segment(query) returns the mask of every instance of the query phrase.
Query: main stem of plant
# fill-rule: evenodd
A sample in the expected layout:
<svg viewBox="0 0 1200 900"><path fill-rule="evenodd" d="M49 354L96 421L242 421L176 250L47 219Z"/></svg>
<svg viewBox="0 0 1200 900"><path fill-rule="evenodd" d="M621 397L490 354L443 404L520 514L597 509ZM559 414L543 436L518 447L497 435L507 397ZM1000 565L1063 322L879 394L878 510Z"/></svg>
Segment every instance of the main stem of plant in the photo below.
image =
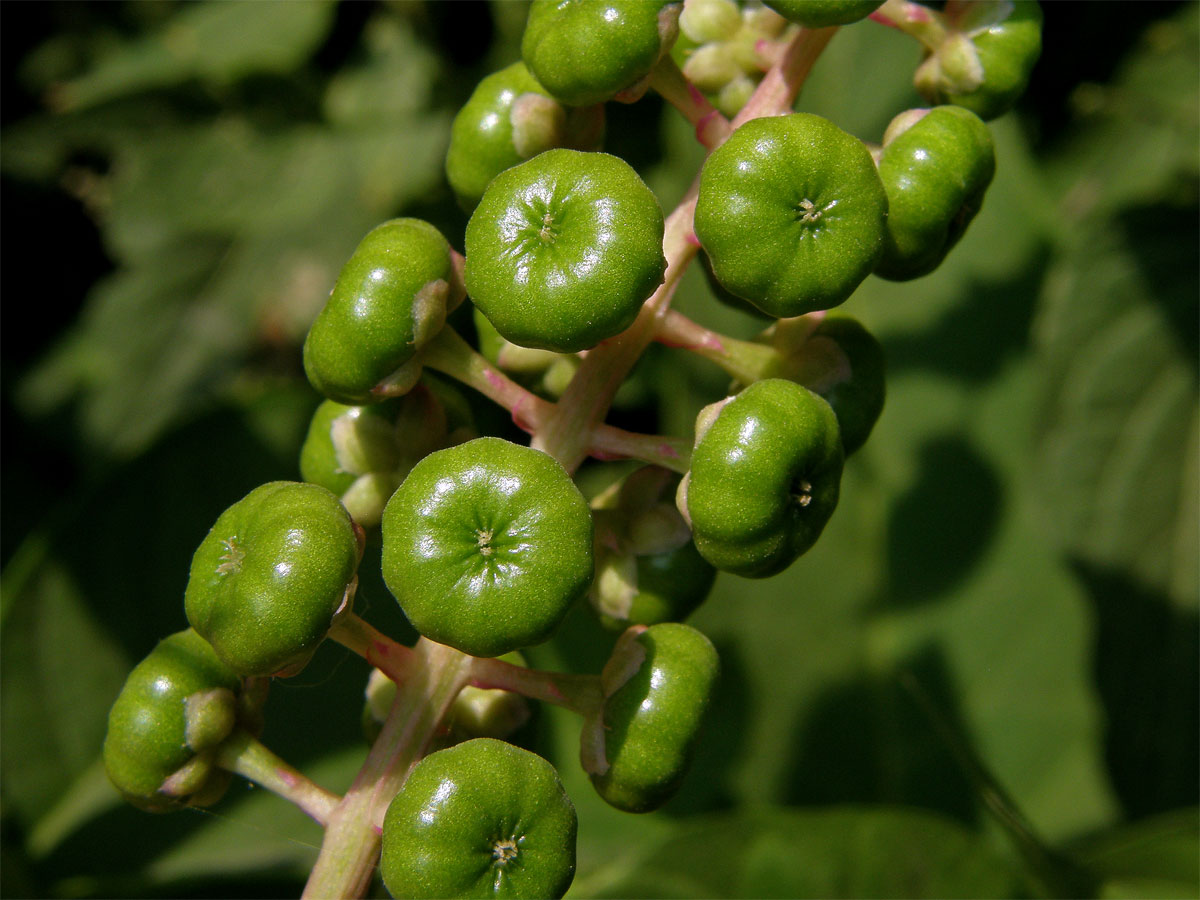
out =
<svg viewBox="0 0 1200 900"><path fill-rule="evenodd" d="M357 777L328 821L321 851L303 894L304 898L361 897L367 892L379 855L383 814L413 767L425 753L456 696L468 682L472 658L458 650L421 638L417 643L387 720Z"/></svg>
<svg viewBox="0 0 1200 900"><path fill-rule="evenodd" d="M470 682L473 657L421 637L404 667L394 704L380 734L350 789L330 816L320 852L303 894L304 898L361 897L367 892L379 857L383 817L389 803L402 786L411 768L424 756L459 691ZM532 432L531 445L555 457L569 473L576 470L592 446L619 386L663 325L680 278L698 251L692 224L698 188L698 178L665 222L664 249L667 265L663 283L647 301L631 328L589 352L557 404L538 410L540 420ZM788 112L806 76L836 29L801 30L733 123L734 127L753 118Z"/></svg>

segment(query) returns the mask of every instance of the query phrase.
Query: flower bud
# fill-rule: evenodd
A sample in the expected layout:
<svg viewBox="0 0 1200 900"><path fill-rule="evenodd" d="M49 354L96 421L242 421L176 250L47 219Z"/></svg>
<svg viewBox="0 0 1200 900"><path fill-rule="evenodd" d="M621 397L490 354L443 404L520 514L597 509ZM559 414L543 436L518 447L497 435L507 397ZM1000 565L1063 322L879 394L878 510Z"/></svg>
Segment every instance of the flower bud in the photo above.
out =
<svg viewBox="0 0 1200 900"><path fill-rule="evenodd" d="M679 23L680 30L689 39L698 44L725 40L733 36L741 26L742 18L737 4L728 0L685 0Z"/></svg>

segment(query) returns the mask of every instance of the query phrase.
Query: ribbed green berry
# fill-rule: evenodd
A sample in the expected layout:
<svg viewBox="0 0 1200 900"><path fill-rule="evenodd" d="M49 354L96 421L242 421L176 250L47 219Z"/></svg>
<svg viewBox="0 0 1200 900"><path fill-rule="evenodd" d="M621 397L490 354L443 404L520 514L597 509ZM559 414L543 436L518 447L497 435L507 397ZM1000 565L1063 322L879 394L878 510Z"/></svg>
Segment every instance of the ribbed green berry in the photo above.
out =
<svg viewBox="0 0 1200 900"><path fill-rule="evenodd" d="M502 336L517 345L563 352L585 350L632 325L643 303L662 282L666 264L662 249L663 216L656 198L629 165L613 155L559 149L546 152L495 177L467 225L465 279L469 296Z"/></svg>
<svg viewBox="0 0 1200 900"><path fill-rule="evenodd" d="M227 774L214 769L209 752L232 731L236 721L234 694L240 690L241 680L217 656L210 645L189 628L165 638L132 670L110 712L102 756L110 780L130 803L151 811L168 811L189 803L214 802L228 783ZM202 701L193 712L189 735L188 699L194 697ZM164 783L174 776L177 783L164 792Z"/></svg>
<svg viewBox="0 0 1200 900"><path fill-rule="evenodd" d="M309 382L326 397L347 404L368 404L383 398L373 390L412 358L418 349L441 330L448 306L461 299L461 288L454 271L449 244L433 225L417 219L395 219L380 225L367 234L343 268L329 298L311 327L304 346L304 363Z"/></svg>
<svg viewBox="0 0 1200 900"><path fill-rule="evenodd" d="M879 158L879 173L889 199L889 213L884 249L875 269L877 275L894 280L908 280L934 271L963 234L980 207L995 170L994 146L987 126L973 112L958 106L941 106L929 111L903 130L886 141Z"/></svg>
<svg viewBox="0 0 1200 900"><path fill-rule="evenodd" d="M234 671L243 676L290 675L302 670L325 636L354 576L361 550L353 522L335 495L317 485L292 482L273 482L260 486L223 512L194 554L185 597L185 607L190 624L212 645L221 659Z"/></svg>
<svg viewBox="0 0 1200 900"><path fill-rule="evenodd" d="M677 18L681 4L652 0L533 0L522 41L522 56L531 73L554 96L565 103L578 106L604 102L644 78L671 45L678 31Z"/></svg>
<svg viewBox="0 0 1200 900"><path fill-rule="evenodd" d="M699 437L680 498L690 520L697 549L716 568L747 577L765 577L782 571L815 543L837 504L844 455L836 417L828 402L801 385L780 379L763 379L724 403L706 431Z"/></svg>
<svg viewBox="0 0 1200 900"><path fill-rule="evenodd" d="M660 623L638 631L632 630L618 643L604 676L633 669L632 674L606 698L603 710L605 756L608 768L590 776L601 797L616 808L631 812L647 812L664 804L677 790L687 770L719 670L719 659L710 641L698 630L679 623Z"/></svg>
<svg viewBox="0 0 1200 900"><path fill-rule="evenodd" d="M765 5L791 21L809 28L818 28L851 24L865 18L882 5L883 0L764 0Z"/></svg>
<svg viewBox="0 0 1200 900"><path fill-rule="evenodd" d="M574 876L577 821L575 810L553 766L537 755L498 740L480 737L434 753L419 762L388 808L383 825L380 871L388 891L396 898L559 898L566 892Z"/></svg>
<svg viewBox="0 0 1200 900"><path fill-rule="evenodd" d="M799 114L755 119L741 126L728 141L712 153L702 169L694 221L695 233L708 254L715 277L723 287L774 317L792 317L841 304L870 273L882 249L888 200L869 152L862 143L819 115Z"/></svg>
<svg viewBox="0 0 1200 900"><path fill-rule="evenodd" d="M413 626L426 637L476 656L491 657L545 641L564 617L571 603L585 593L593 573L593 525L588 505L563 468L546 453L487 436L430 455L416 465L388 503L382 521L384 580Z"/></svg>

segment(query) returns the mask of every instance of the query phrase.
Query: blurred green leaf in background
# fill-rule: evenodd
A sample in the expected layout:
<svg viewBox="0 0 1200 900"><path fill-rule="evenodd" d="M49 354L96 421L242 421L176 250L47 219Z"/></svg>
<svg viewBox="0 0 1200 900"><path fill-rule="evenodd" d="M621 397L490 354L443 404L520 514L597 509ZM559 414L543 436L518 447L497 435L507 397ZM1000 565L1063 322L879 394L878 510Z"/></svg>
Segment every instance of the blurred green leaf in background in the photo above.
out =
<svg viewBox="0 0 1200 900"><path fill-rule="evenodd" d="M888 405L872 439L848 464L841 507L818 546L788 572L762 583L725 576L692 621L718 644L725 673L694 769L681 795L659 813L634 818L605 806L577 766L578 721L544 710L527 739L558 765L581 816L577 897L1200 896L1200 728L1198 316L1200 49L1196 4L1046 3L1045 49L1024 106L995 124L998 176L966 238L935 275L901 285L870 279L845 306L881 340L889 358ZM0 690L0 892L5 896L298 896L321 831L277 798L238 785L214 810L153 817L120 804L97 763L108 708L129 668L164 634L183 626L182 597L191 553L221 510L263 480L297 477L298 446L318 398L303 380L299 344L345 259L368 228L397 213L429 218L459 247L465 222L441 174L450 119L481 77L518 58L522 3L159 2L3 5L4 350L0 360L4 429ZM322 783L343 790L364 754L358 723L365 666L327 646L306 672L273 688L265 742ZM909 81L920 51L900 34L867 22L837 35L798 103L873 141L894 113L919 103ZM608 149L633 163L669 209L703 160L687 124L651 97L631 107L610 105ZM656 351L644 362L652 389L620 422L682 434L728 382L705 362ZM613 640L579 609L555 640L529 653L539 666L595 672ZM699 273L689 273L677 303L698 320L744 337L762 326L714 301ZM359 588L368 619L399 634L407 627L376 574Z"/></svg>

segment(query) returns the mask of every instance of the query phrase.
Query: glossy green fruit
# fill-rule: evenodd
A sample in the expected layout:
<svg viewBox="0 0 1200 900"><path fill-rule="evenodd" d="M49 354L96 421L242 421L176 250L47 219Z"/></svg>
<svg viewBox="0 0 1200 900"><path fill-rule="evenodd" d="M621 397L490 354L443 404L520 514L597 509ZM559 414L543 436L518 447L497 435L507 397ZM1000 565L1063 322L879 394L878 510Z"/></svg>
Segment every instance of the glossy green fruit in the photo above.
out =
<svg viewBox="0 0 1200 900"><path fill-rule="evenodd" d="M966 6L963 21L952 23L957 29L945 43L918 68L914 81L918 90L932 103L950 103L969 109L987 121L1008 111L1025 91L1031 73L1041 51L1042 12L1035 0L1014 0L1012 2Z"/></svg>
<svg viewBox="0 0 1200 900"><path fill-rule="evenodd" d="M874 271L883 278L905 280L933 272L960 238L979 209L995 171L994 147L989 130L979 117L961 106L942 106L931 110L885 144L879 159L879 173L888 195L889 211L884 249Z"/></svg>
<svg viewBox="0 0 1200 900"><path fill-rule="evenodd" d="M710 641L698 630L676 622L653 625L620 641L604 676L609 677L612 670L623 670L642 660L631 676L606 699L603 714L605 729L605 753L609 768L590 777L599 794L614 807L631 812L646 812L659 807L675 793L685 775L719 670L718 656Z"/></svg>
<svg viewBox="0 0 1200 900"><path fill-rule="evenodd" d="M610 630L619 631L636 624L652 624L686 619L705 601L715 581L716 571L698 552L692 542L688 541L675 549L647 556L606 555L599 566L591 600L603 625Z"/></svg>
<svg viewBox="0 0 1200 900"><path fill-rule="evenodd" d="M541 86L521 61L483 79L454 119L446 162L448 180L464 209L473 209L496 174L548 149L565 146L591 150L598 149L602 137L604 118L602 106L565 109Z"/></svg>
<svg viewBox="0 0 1200 900"><path fill-rule="evenodd" d="M882 5L883 0L764 0L766 5L793 22L809 28L818 28L850 24L865 18Z"/></svg>
<svg viewBox="0 0 1200 900"><path fill-rule="evenodd" d="M281 481L261 485L222 513L193 556L184 604L189 621L231 669L243 676L292 675L302 669L326 635L354 576L361 550L352 520L334 494L317 485Z"/></svg>
<svg viewBox="0 0 1200 900"><path fill-rule="evenodd" d="M533 0L522 41L522 56L531 73L553 96L570 105L584 105L604 102L645 77L672 43L677 32L677 18L680 5L654 0Z"/></svg>
<svg viewBox="0 0 1200 900"><path fill-rule="evenodd" d="M715 277L725 288L774 317L791 317L836 306L845 300L872 270L882 249L888 200L869 152L862 143L827 120L809 113L749 120L726 143L713 152L702 169L695 218L695 233L709 256Z"/></svg>
<svg viewBox="0 0 1200 900"><path fill-rule="evenodd" d="M395 422L400 406L400 399L367 406L346 405L330 400L323 401L314 413L300 454L300 472L304 481L319 485L340 496L350 489L358 478L373 473L391 473L399 466L400 452L395 432Z"/></svg>
<svg viewBox="0 0 1200 900"><path fill-rule="evenodd" d="M386 889L397 898L559 898L566 892L574 876L577 823L575 809L563 789L554 767L537 755L494 739L478 738L426 756L414 769L386 812L383 828L380 868Z"/></svg>
<svg viewBox="0 0 1200 900"><path fill-rule="evenodd" d="M110 712L103 751L104 764L110 780L130 803L151 811L167 811L189 803L215 802L228 783L227 774L213 768L209 751L228 735L235 724L234 695L240 688L240 679L217 657L211 646L190 628L161 640L146 658L132 670ZM195 713L189 735L188 697L212 697L216 701L198 723ZM171 793L163 793L164 782L181 772Z"/></svg>
<svg viewBox="0 0 1200 900"><path fill-rule="evenodd" d="M368 404L382 398L372 390L408 361L443 326L447 308L461 297L451 258L450 246L434 226L418 219L395 219L380 225L367 234L343 268L329 298L311 327L304 346L304 363L309 382L326 397L346 404Z"/></svg>
<svg viewBox="0 0 1200 900"><path fill-rule="evenodd" d="M382 525L383 544L382 571L386 583L414 627L426 637L475 656L492 657L546 640L561 621L571 603L585 592L593 574L593 525L588 505L563 468L546 453L486 436L430 455L415 466L385 508Z"/></svg>
<svg viewBox="0 0 1200 900"><path fill-rule="evenodd" d="M470 410L461 394L426 372L412 389L402 397L367 406L350 406L327 399L314 412L300 455L301 478L337 494L354 520L364 528L378 526L385 504L410 468L428 453L474 436Z"/></svg>
<svg viewBox="0 0 1200 900"><path fill-rule="evenodd" d="M583 351L622 331L632 323L642 304L662 282L666 263L662 250L663 216L657 200L630 165L611 155L559 149L548 151L495 177L467 225L465 279L469 296L504 338L521 346L565 352Z"/></svg>
<svg viewBox="0 0 1200 900"><path fill-rule="evenodd" d="M843 451L836 416L827 402L803 386L781 379L765 379L748 387L727 402L697 442L681 499L691 521L695 543L702 556L719 569L748 577L765 577L782 571L815 543L837 504L843 461Z"/></svg>

